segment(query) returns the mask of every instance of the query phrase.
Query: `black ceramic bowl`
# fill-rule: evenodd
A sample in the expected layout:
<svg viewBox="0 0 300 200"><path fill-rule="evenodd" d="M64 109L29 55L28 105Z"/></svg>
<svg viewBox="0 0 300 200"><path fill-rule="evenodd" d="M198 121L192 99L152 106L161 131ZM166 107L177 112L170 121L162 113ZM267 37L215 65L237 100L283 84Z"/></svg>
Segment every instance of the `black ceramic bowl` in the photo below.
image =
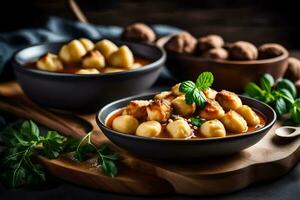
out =
<svg viewBox="0 0 300 200"><path fill-rule="evenodd" d="M153 45L147 44L128 42L124 42L112 40L118 45L127 45L136 56L142 57L151 61L151 63L140 68L122 72L99 74L93 74L85 75L75 74L57 73L37 70L24 67L24 65L30 62L36 61L39 57L47 52L57 53L64 43L51 43L32 46L19 51L14 56L13 62L16 78L24 91L33 101L43 106L59 109L70 110L94 110L98 109L109 102L131 95L137 94L151 87L158 77L166 58L164 50Z"/></svg>
<svg viewBox="0 0 300 200"><path fill-rule="evenodd" d="M105 121L110 113L127 105L130 100L145 100L153 98L155 94L147 95L131 97L119 100L111 103L102 108L96 116L96 120L103 133L115 144L131 152L146 158L158 160L170 160L174 161L185 160L192 160L196 158L218 156L226 155L236 153L253 145L259 141L270 129L276 121L276 113L270 106L251 98L243 96L240 97L243 103L250 106L263 115L266 121L266 126L252 132L220 138L196 139L191 140L162 138L150 138L116 132L105 125Z"/></svg>

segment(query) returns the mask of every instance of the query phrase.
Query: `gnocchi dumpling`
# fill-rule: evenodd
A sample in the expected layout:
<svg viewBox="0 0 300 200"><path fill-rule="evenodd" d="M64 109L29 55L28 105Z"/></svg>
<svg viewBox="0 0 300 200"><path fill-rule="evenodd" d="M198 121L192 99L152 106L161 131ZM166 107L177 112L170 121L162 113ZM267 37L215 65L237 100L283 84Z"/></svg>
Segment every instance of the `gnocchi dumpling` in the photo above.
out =
<svg viewBox="0 0 300 200"><path fill-rule="evenodd" d="M126 71L123 69L110 67L106 67L104 70L105 73L110 73L119 72Z"/></svg>
<svg viewBox="0 0 300 200"><path fill-rule="evenodd" d="M103 39L105 40L102 40L96 43L95 48L99 51L100 51L103 56L104 56L107 60L109 56L114 52L118 50L118 48L114 43L109 40Z"/></svg>
<svg viewBox="0 0 300 200"><path fill-rule="evenodd" d="M162 100L164 99L170 102L175 98L172 93L171 91L164 91L154 96L154 99L157 100Z"/></svg>
<svg viewBox="0 0 300 200"><path fill-rule="evenodd" d="M218 101L221 106L222 106L225 111L234 110L235 110L241 106L242 106L242 102L240 98L234 93L229 91L223 90L222 91L217 93L216 97L216 101Z"/></svg>
<svg viewBox="0 0 300 200"><path fill-rule="evenodd" d="M63 65L61 61L60 60L57 55L49 53L47 53L38 60L36 64L38 69L46 71L52 71L50 72L61 71L63 69Z"/></svg>
<svg viewBox="0 0 300 200"><path fill-rule="evenodd" d="M180 83L179 83L175 85L171 88L172 93L177 96L183 95L183 93L179 91Z"/></svg>
<svg viewBox="0 0 300 200"><path fill-rule="evenodd" d="M156 121L148 121L141 123L138 127L136 131L136 135L140 136L149 137L157 137L160 133L162 128L160 123Z"/></svg>
<svg viewBox="0 0 300 200"><path fill-rule="evenodd" d="M248 129L247 123L243 117L235 111L233 110L231 110L225 114L223 118L220 119L223 124L224 125L226 130L233 133L239 133L246 132Z"/></svg>
<svg viewBox="0 0 300 200"><path fill-rule="evenodd" d="M184 95L176 97L174 100L172 100L171 104L176 115L177 114L183 116L188 116L192 115L195 111L196 110L196 106L193 102L193 104L187 104L185 101L185 97Z"/></svg>
<svg viewBox="0 0 300 200"><path fill-rule="evenodd" d="M76 74L100 74L100 72L96 69L92 68L90 69L81 69L76 72Z"/></svg>
<svg viewBox="0 0 300 200"><path fill-rule="evenodd" d="M72 41L62 47L59 52L59 56L61 60L67 63L71 63L80 62L82 57L88 52L86 50L82 43L78 40L72 40Z"/></svg>
<svg viewBox="0 0 300 200"><path fill-rule="evenodd" d="M206 137L208 138L215 137L225 137L226 135L226 131L224 126L219 120L215 119L213 120L211 120L207 121L201 125L200 129L199 129L201 134Z"/></svg>
<svg viewBox="0 0 300 200"><path fill-rule="evenodd" d="M246 121L249 126L255 126L259 124L260 122L260 120L258 116L250 107L246 105L243 105L237 109L236 112L240 114Z"/></svg>
<svg viewBox="0 0 300 200"><path fill-rule="evenodd" d="M207 99L215 99L216 96L218 92L217 91L210 88L207 89L203 91L203 92Z"/></svg>
<svg viewBox="0 0 300 200"><path fill-rule="evenodd" d="M90 51L94 49L95 46L93 42L90 40L86 38L80 38L79 40L86 50L86 51Z"/></svg>
<svg viewBox="0 0 300 200"><path fill-rule="evenodd" d="M130 115L122 115L117 117L113 120L112 125L113 130L120 132L129 134L133 134L135 133L137 128L139 124L138 120L132 116Z"/></svg>
<svg viewBox="0 0 300 200"><path fill-rule="evenodd" d="M94 51L90 51L83 57L82 64L84 68L90 68L103 69L105 66L105 59L102 54L98 51L96 50L92 50Z"/></svg>
<svg viewBox="0 0 300 200"><path fill-rule="evenodd" d="M135 101L130 101L130 102L124 110L122 114L132 115L133 116L139 120L146 120L147 118L147 111L146 107L150 104L149 101L143 100L133 100Z"/></svg>
<svg viewBox="0 0 300 200"><path fill-rule="evenodd" d="M202 118L208 120L215 119L219 119L223 117L225 113L225 112L218 102L214 100L210 99L207 99L206 103L204 108L200 110L199 115Z"/></svg>
<svg viewBox="0 0 300 200"><path fill-rule="evenodd" d="M192 131L188 123L182 119L178 119L178 120L173 121L168 124L166 128L168 132L172 138L186 138L192 135Z"/></svg>
<svg viewBox="0 0 300 200"><path fill-rule="evenodd" d="M172 109L168 102L169 101L163 100L155 100L148 105L146 109L147 111L147 120L152 121L152 120L160 122L166 122L170 116L172 111Z"/></svg>
<svg viewBox="0 0 300 200"><path fill-rule="evenodd" d="M134 62L134 58L133 54L129 48L127 46L123 45L116 51L111 54L108 59L108 63L112 66L128 69L132 69L133 64Z"/></svg>

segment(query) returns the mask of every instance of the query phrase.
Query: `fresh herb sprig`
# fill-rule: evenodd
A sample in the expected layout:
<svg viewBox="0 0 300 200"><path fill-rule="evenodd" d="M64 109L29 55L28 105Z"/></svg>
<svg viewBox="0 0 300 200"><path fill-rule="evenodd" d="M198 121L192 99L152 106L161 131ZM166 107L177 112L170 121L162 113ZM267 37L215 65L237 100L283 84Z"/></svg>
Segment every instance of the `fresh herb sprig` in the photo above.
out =
<svg viewBox="0 0 300 200"><path fill-rule="evenodd" d="M191 104L194 103L198 106L200 107L204 107L206 100L205 96L203 92L204 90L209 89L209 88L212 84L214 80L213 74L210 72L202 72L198 77L195 83L194 82L189 80L187 81L185 81L180 84L179 91L185 94L185 100L187 104Z"/></svg>
<svg viewBox="0 0 300 200"><path fill-rule="evenodd" d="M116 175L118 171L115 162L118 158L119 157L115 154L111 153L111 152L106 144L103 144L98 147L91 142L91 137L93 133L94 132L91 132L85 136L80 142L76 149L74 156L77 160L81 162L86 160L87 159L89 154L93 153L97 155L97 159L98 165L96 166L102 169L103 173L107 175L112 177L116 176Z"/></svg>
<svg viewBox="0 0 300 200"><path fill-rule="evenodd" d="M275 82L274 78L269 74L265 74L260 80L260 84L258 85L252 82L248 84L245 88L245 92L250 96L271 105L279 116L288 113L290 114L291 118L289 121L293 124L300 124L300 101L297 97L297 91L294 84L290 80L286 79L282 79Z"/></svg>
<svg viewBox="0 0 300 200"><path fill-rule="evenodd" d="M90 152L97 152L98 162L102 164L100 166L104 173L111 176L115 176L117 173L117 169L114 162L117 158L116 155L111 153L107 146L102 145L98 148L90 142L91 132L81 140L67 138L54 131L48 131L46 135L41 135L38 127L33 121L25 121L20 125L7 128L1 132L1 138L5 144L5 148L0 157L0 169L1 173L0 175L1 181L9 187L14 188L20 185L27 184L37 184L45 181L45 173L40 165L35 163L33 160L33 155L40 154L47 157L47 158L54 159L63 153L75 151L74 155L77 160L82 161L80 158L86 157L86 154ZM93 149L98 151L85 151L89 147L93 147Z"/></svg>
<svg viewBox="0 0 300 200"><path fill-rule="evenodd" d="M204 122L205 124L205 120L198 117L192 117L191 120L191 122L194 126L201 127Z"/></svg>

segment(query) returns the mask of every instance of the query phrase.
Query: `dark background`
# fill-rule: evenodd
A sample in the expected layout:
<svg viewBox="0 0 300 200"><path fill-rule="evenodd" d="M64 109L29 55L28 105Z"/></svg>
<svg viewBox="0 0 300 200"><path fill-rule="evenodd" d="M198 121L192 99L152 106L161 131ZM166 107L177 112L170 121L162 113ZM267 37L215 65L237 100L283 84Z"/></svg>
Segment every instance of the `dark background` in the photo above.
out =
<svg viewBox="0 0 300 200"><path fill-rule="evenodd" d="M291 49L300 49L300 44L299 40L300 30L299 11L298 1L288 0L281 1L261 0L156 0L77 0L77 1L91 23L106 25L117 25L124 26L133 22L139 21L151 24L158 23L173 25L189 31L198 36L210 33L215 33L223 35L227 41L241 40L248 40L258 44L266 42L277 42L282 44ZM55 15L72 19L76 19L69 8L67 0L28 0L24 1L16 0L3 1L0 7L0 31L9 31L21 28L36 27L43 23L49 15Z"/></svg>

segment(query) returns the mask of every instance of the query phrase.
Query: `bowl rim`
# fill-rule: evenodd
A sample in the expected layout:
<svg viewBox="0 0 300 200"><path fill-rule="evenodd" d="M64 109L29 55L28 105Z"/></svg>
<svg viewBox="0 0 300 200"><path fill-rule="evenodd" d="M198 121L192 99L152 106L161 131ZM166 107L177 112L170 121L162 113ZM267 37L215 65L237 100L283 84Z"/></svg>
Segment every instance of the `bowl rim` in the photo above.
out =
<svg viewBox="0 0 300 200"><path fill-rule="evenodd" d="M118 43L118 42L122 43L138 45L147 46L151 48L155 48L157 50L161 53L161 56L156 60L142 67L135 69L128 70L119 72L106 73L96 74L73 74L54 72L45 71L36 69L32 69L24 67L24 65L19 62L17 58L19 54L23 51L27 50L34 47L44 46L57 45L62 45L69 41L71 40L56 42L48 42L36 44L28 46L25 47L15 52L12 57L12 64L15 70L20 70L26 73L32 74L33 75L42 76L50 78L56 77L67 78L89 78L106 77L110 77L114 76L134 74L142 72L146 72L154 69L162 67L166 59L166 51L162 48L152 44L146 43L141 43L122 40L112 38L108 38L114 42ZM106 38L102 38L98 40L107 39Z"/></svg>
<svg viewBox="0 0 300 200"><path fill-rule="evenodd" d="M272 58L256 60L245 61L235 60L230 60L214 59L204 58L193 55L182 53L177 52L173 51L170 51L164 48L164 44L166 43L161 43L162 40L167 40L164 42L167 42L169 38L170 39L172 35L167 35L160 38L156 41L156 46L158 46L164 49L168 55L168 57L170 56L169 54L180 57L186 59L196 61L208 62L212 62L222 64L226 64L230 65L234 64L239 65L252 65L261 64L272 63L280 61L285 59L289 57L289 53L288 50L284 49L283 50L283 54L279 56Z"/></svg>
<svg viewBox="0 0 300 200"><path fill-rule="evenodd" d="M228 140L238 138L245 137L258 134L263 132L268 129L272 127L276 121L277 117L276 113L273 108L268 105L265 103L244 95L237 95L240 97L253 101L262 105L269 109L273 115L273 116L270 117L270 122L263 127L253 131L241 134L231 135L225 137L203 138L188 139L172 138L159 138L147 137L139 136L131 134L128 134L116 131L106 126L104 122L100 119L100 116L103 115L103 112L110 107L121 102L128 101L149 96L153 96L158 93L150 93L139 95L132 96L114 101L106 105L99 110L96 115L96 121L101 130L102 128L119 136L134 139L152 142L175 142L179 143L190 142L206 142L215 141L219 142L224 140ZM263 115L266 119L267 118L264 114L260 111ZM106 122L107 117L107 115L105 120Z"/></svg>

